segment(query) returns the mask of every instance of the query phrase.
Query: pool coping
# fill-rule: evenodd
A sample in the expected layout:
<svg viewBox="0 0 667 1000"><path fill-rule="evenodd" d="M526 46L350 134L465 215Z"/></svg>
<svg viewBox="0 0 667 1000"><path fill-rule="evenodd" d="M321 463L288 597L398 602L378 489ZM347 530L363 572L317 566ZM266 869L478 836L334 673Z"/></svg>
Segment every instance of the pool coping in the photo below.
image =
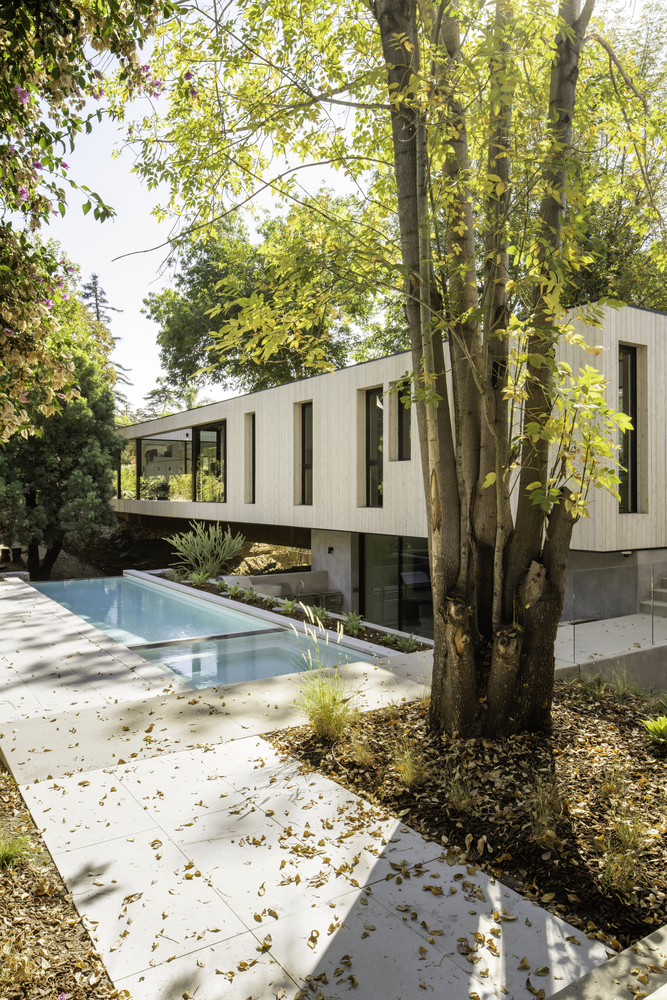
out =
<svg viewBox="0 0 667 1000"><path fill-rule="evenodd" d="M239 611L239 603L220 596L197 590L155 575L156 571L124 570L123 577L157 585L193 597L234 610ZM338 634L321 626L313 625L289 618L268 610L253 607L244 613L280 625L285 629L300 632L305 635L339 642ZM354 651L383 659L404 655L401 651L395 650L361 640L345 635L339 644Z"/></svg>

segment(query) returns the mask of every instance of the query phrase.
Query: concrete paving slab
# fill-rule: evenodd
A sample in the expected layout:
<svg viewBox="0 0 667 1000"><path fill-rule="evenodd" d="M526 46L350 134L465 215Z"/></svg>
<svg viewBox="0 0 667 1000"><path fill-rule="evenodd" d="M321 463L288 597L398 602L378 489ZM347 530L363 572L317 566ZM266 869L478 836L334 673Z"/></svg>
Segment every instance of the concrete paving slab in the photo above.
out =
<svg viewBox="0 0 667 1000"><path fill-rule="evenodd" d="M341 1000L350 996L367 1000L405 1000L421 996L420 988L439 996L466 1000L475 988L481 997L482 981L456 967L449 959L423 946L422 939L414 933L411 926L379 905L371 898L348 893L301 911L277 922L271 929L271 954L305 988L308 984L306 976L324 976L315 986L330 1000Z"/></svg>
<svg viewBox="0 0 667 1000"><path fill-rule="evenodd" d="M126 989L134 1000L180 1000L187 994L198 1000L219 1000L273 1000L284 995L285 1000L293 1000L297 990L295 982L278 964L270 954L260 952L261 935L248 931L245 935L211 946L205 946L168 964L161 964L132 976L115 979L118 990Z"/></svg>
<svg viewBox="0 0 667 1000"><path fill-rule="evenodd" d="M51 853L56 859L59 854L140 832L156 825L154 820L125 786L112 773L93 771L84 778L78 775L22 786L22 792L33 819L42 831Z"/></svg>
<svg viewBox="0 0 667 1000"><path fill-rule="evenodd" d="M528 977L537 989L544 988L548 997L558 988L559 982L575 979L593 966L606 961L608 952L602 943L593 941L544 909L525 900L520 895L481 871L457 865L450 866L444 861L428 861L423 875L412 867L398 883L401 874L381 859L373 874L379 876L386 871L389 880L371 882L373 897L378 904L394 910L407 907L416 933L428 940L435 949L448 956L463 969L475 961L475 973L498 987L505 986L510 993L522 993Z"/></svg>
<svg viewBox="0 0 667 1000"><path fill-rule="evenodd" d="M170 841L161 842L159 828L153 828L128 838L82 847L58 858L58 865L79 911L83 916L93 938L104 959L111 978L115 980L151 968L151 963L164 963L173 956L180 957L202 947L245 934L248 929L215 890L192 868L188 869L189 859Z"/></svg>
<svg viewBox="0 0 667 1000"><path fill-rule="evenodd" d="M655 931L601 965L589 971L554 994L552 1000L619 1000L635 993L639 996L649 996L654 1000L667 1000L667 926Z"/></svg>

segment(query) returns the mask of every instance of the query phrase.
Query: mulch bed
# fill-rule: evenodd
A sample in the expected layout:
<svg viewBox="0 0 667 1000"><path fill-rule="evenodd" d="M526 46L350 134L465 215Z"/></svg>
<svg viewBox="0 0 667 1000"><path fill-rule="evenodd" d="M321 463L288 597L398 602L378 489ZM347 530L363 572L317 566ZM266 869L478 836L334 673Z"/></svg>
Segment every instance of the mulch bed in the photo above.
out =
<svg viewBox="0 0 667 1000"><path fill-rule="evenodd" d="M287 618L291 618L307 624L312 624L311 618L299 607L289 612L283 611L282 606L276 603L274 607L261 596L248 598L223 591L212 585L196 585L186 580L180 580L181 583L194 589L224 597L250 607L260 608L264 610L270 610ZM343 622L330 616L325 616L321 622L323 627L334 632L341 628L344 635L356 638L360 640L396 650L400 650L399 642L400 638L384 632L379 631L370 627L361 627L354 635ZM410 652L432 648L415 640L411 645ZM270 584L270 576L267 580Z"/></svg>
<svg viewBox="0 0 667 1000"><path fill-rule="evenodd" d="M275 732L266 738L276 747L382 807L425 836L441 843L450 860L469 860L527 898L536 901L583 932L619 951L667 922L667 755L648 739L639 720L665 713L655 702L599 683L557 682L551 735L520 735L500 741L455 739L428 731L426 700L363 713L335 746L317 737L309 726Z"/></svg>
<svg viewBox="0 0 667 1000"><path fill-rule="evenodd" d="M0 1000L55 1000L63 993L68 1000L99 1000L129 995L115 990L66 889L26 809L17 784L0 764L0 835L10 832L28 837L29 854L9 867L0 870Z"/></svg>

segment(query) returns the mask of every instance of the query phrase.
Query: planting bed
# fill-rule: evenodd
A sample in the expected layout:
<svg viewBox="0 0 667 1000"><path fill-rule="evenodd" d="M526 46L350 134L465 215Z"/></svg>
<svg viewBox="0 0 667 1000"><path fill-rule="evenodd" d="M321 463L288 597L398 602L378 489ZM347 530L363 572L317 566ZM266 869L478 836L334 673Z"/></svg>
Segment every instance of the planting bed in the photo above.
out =
<svg viewBox="0 0 667 1000"><path fill-rule="evenodd" d="M187 580L179 580L180 584L202 591L229 599L248 606L272 611L282 615L287 619L291 618L301 622L309 623L312 621L299 605L292 611L285 611L277 601L274 606L269 603L260 595L248 598L238 595L233 595L210 584L202 585L196 585ZM401 636L397 636L375 629L370 625L366 627L361 627L355 634L340 619L329 616L322 618L323 627L335 632L338 627L342 628L343 634L364 641L396 650L401 650L400 642ZM408 652L430 649L430 645L415 640Z"/></svg>
<svg viewBox="0 0 667 1000"><path fill-rule="evenodd" d="M269 737L273 745L386 809L423 834L445 844L450 860L463 856L527 897L538 902L573 924L573 934L595 935L616 951L667 922L667 756L648 740L640 720L665 711L622 686L556 682L552 734L514 736L504 741L452 739L429 732L426 725L427 701L393 706L363 714L336 745L320 740L309 726L275 732Z"/></svg>

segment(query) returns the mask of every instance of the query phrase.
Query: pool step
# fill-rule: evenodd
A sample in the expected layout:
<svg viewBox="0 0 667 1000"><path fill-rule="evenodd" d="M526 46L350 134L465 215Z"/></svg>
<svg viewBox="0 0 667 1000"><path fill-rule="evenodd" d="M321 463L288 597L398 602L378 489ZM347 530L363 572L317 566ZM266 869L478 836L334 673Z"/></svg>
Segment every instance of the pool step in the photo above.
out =
<svg viewBox="0 0 667 1000"><path fill-rule="evenodd" d="M157 641L149 643L126 645L126 648L136 651L157 648L226 639L226 640L258 635L264 635L287 631L287 627L274 627L204 636L180 638L173 640L163 641Z"/></svg>

